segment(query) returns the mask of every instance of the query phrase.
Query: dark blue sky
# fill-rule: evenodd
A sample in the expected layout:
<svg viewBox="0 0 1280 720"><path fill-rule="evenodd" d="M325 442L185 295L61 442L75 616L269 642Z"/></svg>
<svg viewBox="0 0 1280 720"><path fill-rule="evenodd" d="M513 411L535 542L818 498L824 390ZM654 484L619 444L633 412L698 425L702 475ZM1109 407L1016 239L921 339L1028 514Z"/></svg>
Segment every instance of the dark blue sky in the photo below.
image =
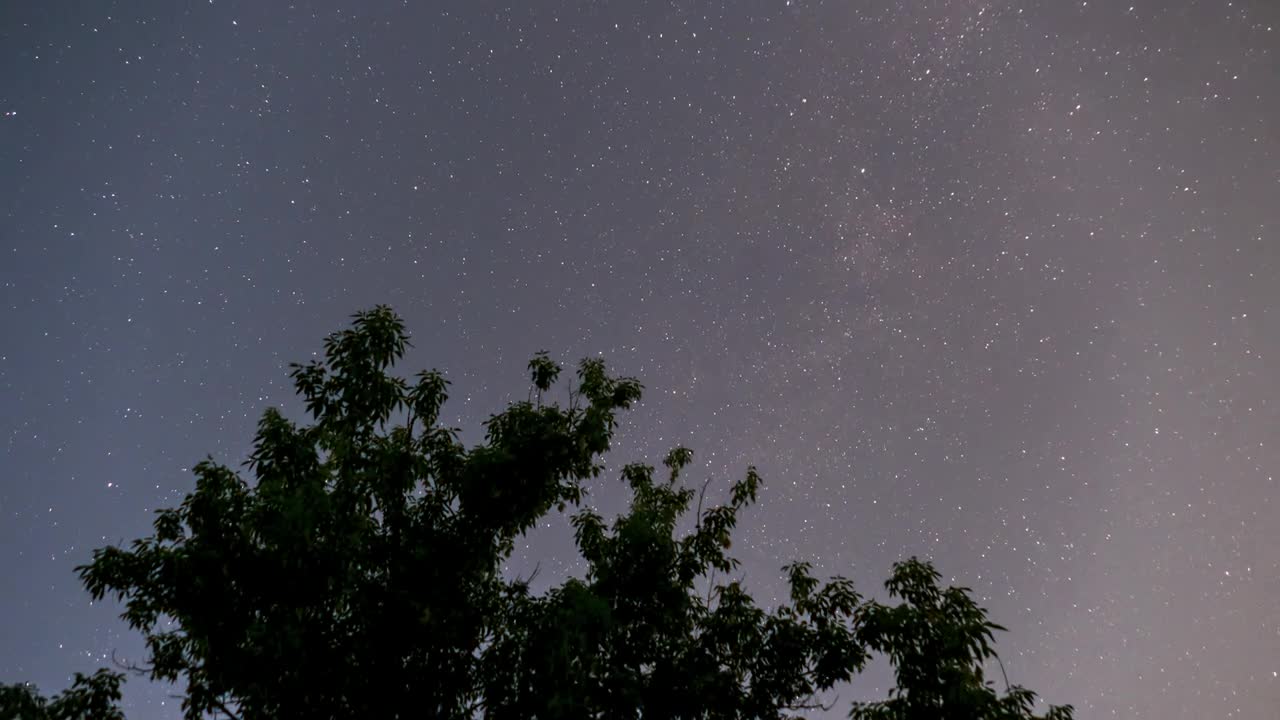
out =
<svg viewBox="0 0 1280 720"><path fill-rule="evenodd" d="M567 361L596 353L649 387L643 406L629 416L613 461L658 460L671 444L686 443L722 491L754 462L767 480L762 502L744 521L739 547L749 586L767 601L781 589L779 566L804 557L878 595L892 560L918 553L976 592L1010 633L1000 639L1010 677L1091 718L1272 718L1280 704L1280 376L1280 7L1272 2L877 1L581 2L44 2L13 0L0 9L0 572L12 589L0 594L0 681L32 680L50 692L119 655L144 660L113 605L92 606L71 570L99 546L147 534L153 509L176 504L194 484L188 468L207 454L236 465L265 406L295 409L285 364L306 359L358 309L389 302L415 334L403 372L438 366L455 382L450 422L469 429L527 389L523 363L539 348ZM516 564L575 572L562 528L535 534ZM178 718L173 690L134 683L126 694L134 720ZM622 487L610 479L592 495L602 508L620 508ZM842 695L881 695L885 678L878 669Z"/></svg>

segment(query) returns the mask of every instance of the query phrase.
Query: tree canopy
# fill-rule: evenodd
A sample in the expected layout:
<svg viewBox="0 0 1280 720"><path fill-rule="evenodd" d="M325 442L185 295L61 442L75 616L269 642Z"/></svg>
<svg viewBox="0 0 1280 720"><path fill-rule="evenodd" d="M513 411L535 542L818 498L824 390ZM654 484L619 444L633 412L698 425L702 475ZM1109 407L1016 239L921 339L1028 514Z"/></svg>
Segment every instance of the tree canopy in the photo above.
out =
<svg viewBox="0 0 1280 720"><path fill-rule="evenodd" d="M642 388L637 379L611 376L599 358L581 361L563 404L548 401L562 369L543 352L532 358L530 396L488 419L483 442L468 449L439 419L450 385L440 372L425 371L406 381L390 372L410 344L402 322L387 306L355 314L353 326L326 338L323 359L292 367L291 376L312 420L298 425L271 407L262 414L244 476L210 458L195 466L196 487L177 508L159 510L150 537L98 550L78 572L92 598L120 600L127 624L144 635L150 659L139 671L156 680L181 683L184 718L226 717L248 720L372 719L791 718L819 708L815 697L850 680L876 655L888 656L898 683L884 701L853 704L854 720L1031 720L1036 695L1016 685L1000 691L985 675L997 629L965 588L941 588L932 564L912 558L896 564L885 587L896 605L866 599L842 576L820 581L805 562L785 566L788 601L764 610L732 576L731 536L742 511L757 500L763 482L753 467L732 485L727 504L703 508L703 496L682 482L693 452L680 446L667 454L662 467L628 464L620 472L632 495L628 512L609 522L584 502L589 484L601 475L620 412L638 402ZM554 510L567 510L586 573L540 593L502 571L520 536ZM0 719L117 719L121 674L102 670L48 701L26 684L0 688ZM1046 720L1069 720L1071 707L1050 707ZM679 523L693 508L692 530Z"/></svg>

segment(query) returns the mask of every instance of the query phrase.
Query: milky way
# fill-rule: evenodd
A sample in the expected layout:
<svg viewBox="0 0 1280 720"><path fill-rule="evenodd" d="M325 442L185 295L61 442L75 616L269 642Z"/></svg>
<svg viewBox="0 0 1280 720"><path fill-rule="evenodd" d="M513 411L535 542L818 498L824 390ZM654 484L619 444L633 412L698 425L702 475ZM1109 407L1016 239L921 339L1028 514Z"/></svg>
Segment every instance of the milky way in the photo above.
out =
<svg viewBox="0 0 1280 720"><path fill-rule="evenodd" d="M565 361L596 354L647 384L644 403L625 420L611 463L658 459L674 443L692 446L713 495L756 463L767 485L735 543L750 588L767 604L779 596L781 564L804 558L876 595L892 561L915 553L934 560L949 581L970 586L1009 632L999 639L1008 677L1089 718L1273 718L1280 709L1280 504L1273 502L1280 459L1280 6L1272 2L945 1L531 2L132 2L8 3L0 15L0 232L3 572L16 590L0 593L0 679L62 689L70 673L145 655L110 603L92 605L71 570L97 547L147 534L154 509L175 504L194 486L189 468L207 454L233 465L243 459L261 410L275 404L300 418L285 364L306 359L356 310L385 301L403 315L416 343L402 371L438 366L454 381L448 421L468 430L527 390L523 363L540 348ZM562 527L553 522L527 539L511 569L543 564L548 579L579 571ZM174 689L133 681L125 697L134 720L179 718ZM878 666L840 696L882 697L889 678ZM623 487L609 478L591 496L602 509L621 508Z"/></svg>

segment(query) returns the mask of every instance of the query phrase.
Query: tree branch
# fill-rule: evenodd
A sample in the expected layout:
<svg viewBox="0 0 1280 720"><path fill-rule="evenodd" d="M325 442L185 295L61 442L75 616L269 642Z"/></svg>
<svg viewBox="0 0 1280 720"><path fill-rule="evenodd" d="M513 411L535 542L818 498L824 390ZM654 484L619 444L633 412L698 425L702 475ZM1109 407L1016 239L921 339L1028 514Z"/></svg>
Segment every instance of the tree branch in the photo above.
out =
<svg viewBox="0 0 1280 720"><path fill-rule="evenodd" d="M222 701L214 699L213 702L218 708L223 713L233 720L241 720L238 716L229 709L226 706Z"/></svg>
<svg viewBox="0 0 1280 720"><path fill-rule="evenodd" d="M153 668L145 667L126 661L119 659L117 655L117 650L113 648L111 652L111 657L114 664L121 669L139 676L145 676L150 674Z"/></svg>
<svg viewBox="0 0 1280 720"><path fill-rule="evenodd" d="M708 476L704 482L700 492L695 517L695 530L700 530L703 504L707 488L712 479L712 476Z"/></svg>

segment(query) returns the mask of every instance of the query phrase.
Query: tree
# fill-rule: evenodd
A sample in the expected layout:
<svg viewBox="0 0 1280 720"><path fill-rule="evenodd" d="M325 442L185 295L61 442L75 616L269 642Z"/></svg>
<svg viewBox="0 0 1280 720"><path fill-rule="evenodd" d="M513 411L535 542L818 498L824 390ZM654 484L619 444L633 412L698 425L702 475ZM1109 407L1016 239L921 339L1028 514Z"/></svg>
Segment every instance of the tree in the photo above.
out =
<svg viewBox="0 0 1280 720"><path fill-rule="evenodd" d="M886 702L855 705L851 717L863 720L931 718L1027 720L1035 694L1016 686L1001 694L983 676L995 629L964 588L939 589L933 566L913 558L895 566L887 590L904 602L892 607L866 600L841 576L820 583L805 562L786 566L790 601L766 612L737 581L723 582L739 564L728 553L739 513L755 501L762 481L753 467L731 487L729 504L702 509L704 497L680 481L693 453L682 447L668 453L661 477L651 465L629 464L620 473L633 494L629 512L610 523L583 503L587 483L600 476L620 412L640 399L637 380L610 376L598 358L581 362L565 406L544 401L562 371L544 352L530 361L531 396L487 420L484 443L468 449L439 420L449 384L437 371L419 373L412 383L388 373L409 345L402 321L383 306L355 315L353 326L326 339L324 359L292 367L291 375L313 422L301 427L270 408L263 415L247 465L253 483L209 458L196 466L197 487L178 508L159 510L151 537L99 550L78 571L92 597L123 600L125 621L144 634L151 659L142 671L155 680L185 681L184 717L225 716L242 720L344 718L783 718L816 707L816 695L852 678L876 652L886 654L897 669L898 685ZM501 571L517 539L554 509L567 510L587 572L541 595ZM39 705L38 696L13 686L0 699L0 717L27 717L12 710L19 702ZM118 698L115 675L98 675L108 692L92 696ZM693 528L682 535L677 526L697 498ZM1050 709L1046 719L1068 720L1070 706Z"/></svg>
<svg viewBox="0 0 1280 720"><path fill-rule="evenodd" d="M51 699L44 699L32 685L20 684L0 686L0 720L125 720L118 706L122 696L120 689L124 674L103 669L89 677L76 672L72 687Z"/></svg>

